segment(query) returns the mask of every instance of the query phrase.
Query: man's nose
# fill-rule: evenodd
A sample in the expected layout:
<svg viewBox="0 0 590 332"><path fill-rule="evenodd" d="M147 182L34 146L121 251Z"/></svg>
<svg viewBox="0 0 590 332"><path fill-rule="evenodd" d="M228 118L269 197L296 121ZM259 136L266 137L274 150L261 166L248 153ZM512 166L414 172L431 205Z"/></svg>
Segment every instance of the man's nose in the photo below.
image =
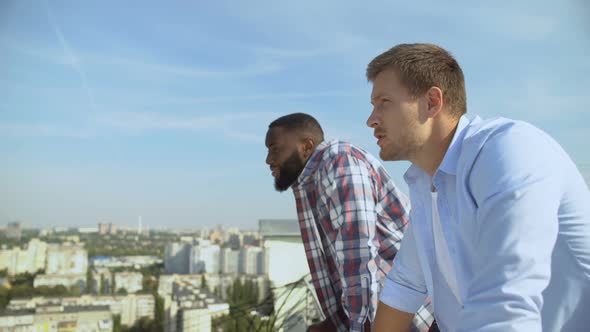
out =
<svg viewBox="0 0 590 332"><path fill-rule="evenodd" d="M366 123L368 127L372 128L376 128L379 124L380 122L378 117L374 108L366 122Z"/></svg>

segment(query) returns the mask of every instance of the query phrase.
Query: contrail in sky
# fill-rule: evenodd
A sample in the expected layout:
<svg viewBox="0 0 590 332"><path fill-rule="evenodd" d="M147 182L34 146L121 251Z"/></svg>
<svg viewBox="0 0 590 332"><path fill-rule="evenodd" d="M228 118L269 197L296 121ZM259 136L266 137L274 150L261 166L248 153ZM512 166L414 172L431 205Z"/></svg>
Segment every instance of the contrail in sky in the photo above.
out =
<svg viewBox="0 0 590 332"><path fill-rule="evenodd" d="M88 83L87 76L78 58L75 54L73 50L65 38L50 9L49 4L46 0L44 2L49 21L56 35L65 54L67 58L67 61L74 69L79 75L82 82L83 88L85 90L90 106L95 110L97 109L93 93L92 92Z"/></svg>

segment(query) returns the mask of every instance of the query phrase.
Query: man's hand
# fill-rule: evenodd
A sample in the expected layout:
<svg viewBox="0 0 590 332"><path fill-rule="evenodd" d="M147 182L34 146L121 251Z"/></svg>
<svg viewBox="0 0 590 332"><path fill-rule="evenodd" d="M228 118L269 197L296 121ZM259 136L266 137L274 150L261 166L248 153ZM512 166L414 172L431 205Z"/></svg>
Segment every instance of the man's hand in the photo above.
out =
<svg viewBox="0 0 590 332"><path fill-rule="evenodd" d="M327 319L323 321L310 326L308 328L305 332L332 332L337 331L336 327L335 327L330 319ZM364 328L366 332L370 332L371 330L371 325L368 319L367 320L364 325L365 325Z"/></svg>
<svg viewBox="0 0 590 332"><path fill-rule="evenodd" d="M414 314L403 312L391 307L380 301L379 302L378 307L374 323L374 332L406 332L410 330L410 327Z"/></svg>
<svg viewBox="0 0 590 332"><path fill-rule="evenodd" d="M336 332L337 330L330 319L327 319L323 321L312 325L307 328L306 332Z"/></svg>

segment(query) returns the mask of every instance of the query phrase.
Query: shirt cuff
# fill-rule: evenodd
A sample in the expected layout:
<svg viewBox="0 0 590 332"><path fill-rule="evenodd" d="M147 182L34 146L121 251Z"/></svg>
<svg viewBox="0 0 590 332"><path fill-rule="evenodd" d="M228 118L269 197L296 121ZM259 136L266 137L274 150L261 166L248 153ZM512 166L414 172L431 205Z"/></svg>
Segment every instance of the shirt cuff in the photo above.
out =
<svg viewBox="0 0 590 332"><path fill-rule="evenodd" d="M350 326L349 327L349 332L362 332L364 331L369 332L364 329L364 326L365 322L362 322L362 323L355 320L350 320L352 321L349 321ZM365 319L368 320L368 318Z"/></svg>
<svg viewBox="0 0 590 332"><path fill-rule="evenodd" d="M424 303L426 299L427 295L411 288L406 287L395 282L388 278L386 278L379 297L380 301L391 307L404 312L415 314Z"/></svg>

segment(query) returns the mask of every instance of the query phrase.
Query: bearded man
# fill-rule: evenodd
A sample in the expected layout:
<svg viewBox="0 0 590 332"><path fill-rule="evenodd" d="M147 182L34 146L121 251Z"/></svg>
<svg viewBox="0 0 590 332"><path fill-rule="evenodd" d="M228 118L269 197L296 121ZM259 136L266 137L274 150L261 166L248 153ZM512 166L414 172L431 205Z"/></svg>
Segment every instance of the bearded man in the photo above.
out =
<svg viewBox="0 0 590 332"><path fill-rule="evenodd" d="M399 191L386 171L376 158L352 144L340 141L325 141L322 127L312 116L302 113L295 113L278 118L270 124L266 137L268 152L266 160L274 177L276 190L282 192L292 188L295 197L300 228L314 287L326 319L309 327L307 331L369 331L376 312L381 282L391 268L408 221L409 206L407 198ZM413 330L427 331L433 316L425 309L421 309L414 317Z"/></svg>

